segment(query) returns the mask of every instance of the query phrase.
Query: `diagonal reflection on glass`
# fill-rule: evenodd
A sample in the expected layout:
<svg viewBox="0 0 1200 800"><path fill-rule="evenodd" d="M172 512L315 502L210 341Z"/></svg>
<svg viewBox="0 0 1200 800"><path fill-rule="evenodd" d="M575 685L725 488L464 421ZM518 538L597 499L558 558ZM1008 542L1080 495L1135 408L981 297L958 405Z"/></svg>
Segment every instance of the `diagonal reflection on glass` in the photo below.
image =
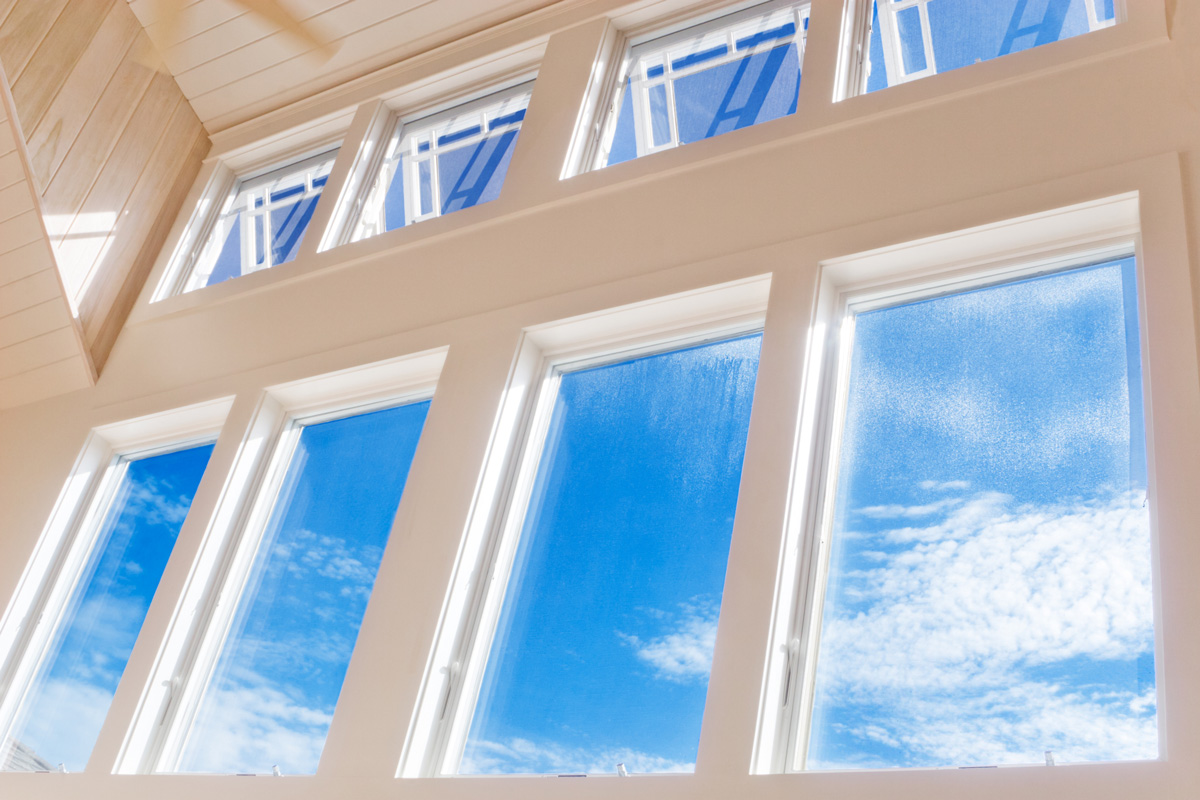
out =
<svg viewBox="0 0 1200 800"><path fill-rule="evenodd" d="M510 773L615 772L620 761L632 772L691 772L697 749L738 490L761 338L753 335L563 374L551 423L460 773Z"/></svg>
<svg viewBox="0 0 1200 800"><path fill-rule="evenodd" d="M61 765L71 773L84 770L193 497L213 449L211 444L130 461L99 531L89 559L38 672L23 701L0 758L5 770L51 770Z"/></svg>
<svg viewBox="0 0 1200 800"><path fill-rule="evenodd" d="M228 635L182 754L180 772L270 773L275 765L285 774L314 774L430 402L425 401L307 426L303 428Z"/></svg>
<svg viewBox="0 0 1200 800"><path fill-rule="evenodd" d="M892 1L872 4L868 63L865 70L866 92L872 92L930 74L940 73L1084 34L1115 24L1116 16L1112 0L913 0L903 4ZM923 21L928 27L928 37L923 30Z"/></svg>
<svg viewBox="0 0 1200 800"><path fill-rule="evenodd" d="M1147 477L1134 262L1130 259L857 315L808 761L809 768L915 767L1044 763L1047 750L1057 762L1153 759L1158 755Z"/></svg>

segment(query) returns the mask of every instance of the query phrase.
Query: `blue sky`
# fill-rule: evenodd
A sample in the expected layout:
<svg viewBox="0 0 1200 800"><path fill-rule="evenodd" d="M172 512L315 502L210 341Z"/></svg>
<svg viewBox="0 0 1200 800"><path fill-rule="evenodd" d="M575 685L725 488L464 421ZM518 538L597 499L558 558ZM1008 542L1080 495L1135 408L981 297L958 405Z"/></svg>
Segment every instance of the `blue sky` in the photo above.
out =
<svg viewBox="0 0 1200 800"><path fill-rule="evenodd" d="M314 774L429 405L424 401L308 426L302 432L230 632L186 746L180 768L183 772L270 773L275 764L286 774Z"/></svg>
<svg viewBox="0 0 1200 800"><path fill-rule="evenodd" d="M818 669L810 768L1041 763L1047 749L1061 762L1155 758L1157 753L1149 528L1134 265L1130 260L858 315L840 468L835 529Z"/></svg>
<svg viewBox="0 0 1200 800"><path fill-rule="evenodd" d="M82 771L87 762L136 639L212 450L212 444L136 460L130 463L97 539L92 555L47 654L45 665L23 703L11 735L52 765L64 764L69 771Z"/></svg>
<svg viewBox="0 0 1200 800"><path fill-rule="evenodd" d="M461 771L465 773L615 772L618 761L634 772L691 771L695 760L758 361L760 336L754 335L563 375L533 494Z"/></svg>

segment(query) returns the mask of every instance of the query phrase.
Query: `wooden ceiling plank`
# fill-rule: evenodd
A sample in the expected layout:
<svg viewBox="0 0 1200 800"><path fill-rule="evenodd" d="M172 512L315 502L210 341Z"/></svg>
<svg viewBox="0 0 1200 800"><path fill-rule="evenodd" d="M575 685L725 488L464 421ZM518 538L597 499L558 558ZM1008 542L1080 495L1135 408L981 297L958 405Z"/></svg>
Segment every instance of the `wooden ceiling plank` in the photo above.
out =
<svg viewBox="0 0 1200 800"><path fill-rule="evenodd" d="M75 141L95 106L141 32L141 27L136 17L122 3L114 5L73 71L61 87L44 116L36 126L25 129L33 173L40 190L44 189Z"/></svg>

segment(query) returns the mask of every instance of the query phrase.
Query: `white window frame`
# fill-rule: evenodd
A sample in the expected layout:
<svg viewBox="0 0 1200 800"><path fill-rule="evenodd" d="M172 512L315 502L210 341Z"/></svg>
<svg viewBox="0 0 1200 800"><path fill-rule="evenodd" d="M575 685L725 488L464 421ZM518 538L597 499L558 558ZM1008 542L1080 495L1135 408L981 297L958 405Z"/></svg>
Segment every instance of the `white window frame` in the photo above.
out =
<svg viewBox="0 0 1200 800"><path fill-rule="evenodd" d="M59 630L70 601L96 546L117 492L132 461L214 443L232 404L232 397L93 429L64 487L9 606L0 622L0 744L8 739L22 704L47 658L49 645Z"/></svg>
<svg viewBox="0 0 1200 800"><path fill-rule="evenodd" d="M299 438L305 426L431 399L447 352L441 348L268 388L243 437L241 451L230 472L223 497L217 504L205 542L196 560L117 761L116 774L175 773L243 593Z"/></svg>
<svg viewBox="0 0 1200 800"><path fill-rule="evenodd" d="M260 173L238 178L228 190L225 200L210 222L202 243L195 253L188 271L188 276L181 289L184 293L203 288L212 271L211 266L206 273L200 265L211 264L213 268L229 232L227 225L231 214L238 210L233 205L241 197L245 204L237 218L237 223L241 229L241 260L243 276L276 266L272 259L271 236L271 211L300 203L322 193L325 187L315 188L312 182L323 175L327 180L339 151L336 147L312 156ZM293 195L282 201L273 201L266 197L272 185L278 180L303 175L305 189L299 196ZM255 250L261 233L264 249L262 262L258 264Z"/></svg>
<svg viewBox="0 0 1200 800"><path fill-rule="evenodd" d="M763 276L525 330L483 476L483 488L472 512L421 692L398 769L398 777L456 776L464 753L520 539L562 374L763 330L771 276Z"/></svg>
<svg viewBox="0 0 1200 800"><path fill-rule="evenodd" d="M930 0L879 0L879 20L885 70L892 86L937 74L928 7ZM869 76L868 67L874 0L847 0L843 24L841 54L837 71L835 102L865 93ZM900 11L917 6L919 11L926 68L909 74L904 68L897 16ZM1125 0L1114 0L1114 18L1107 20L1100 19L1098 7L1105 0L1082 0L1087 15L1090 32L1113 26L1126 20Z"/></svg>
<svg viewBox="0 0 1200 800"><path fill-rule="evenodd" d="M484 96L434 111L427 110L399 118L393 125L383 159L373 171L373 180L367 189L361 212L355 222L351 241L359 241L386 232L385 200L396 171L407 155L409 174L404 176L405 226L443 215L441 190L438 172L438 157L443 154L475 145L485 139L521 129L524 118L489 128L495 120L527 108L533 89L534 78L527 75L514 84L501 88L491 87ZM427 163L430 174L431 210L420 212L420 167ZM478 126L481 132L444 144L439 144L439 138Z"/></svg>
<svg viewBox="0 0 1200 800"><path fill-rule="evenodd" d="M752 769L758 774L804 772L810 742L817 660L833 527L841 441L849 386L855 315L859 313L1134 256L1142 269L1137 195L1121 196L877 251L822 262L814 328L827 332L813 340L808 360L801 435L796 458L809 463L804 484L795 487L788 526L790 542L778 569L778 589ZM1139 313L1143 363L1147 364L1145 311ZM1155 640L1161 637L1161 620L1155 619ZM1143 391L1148 391L1148 370L1143 369ZM1163 706L1159 682L1159 708ZM1160 715L1160 749L1163 739Z"/></svg>
<svg viewBox="0 0 1200 800"><path fill-rule="evenodd" d="M803 0L774 0L667 33L661 30L632 40L616 79L617 87L607 114L608 118L593 168L599 169L607 164L625 92L633 92L633 115L637 158L679 146L678 126L674 95L674 81L722 64L734 62L792 43L796 44L801 65L804 61L810 3ZM769 40L743 50L736 50L736 41L746 35L746 28L765 15L777 14L785 10L793 11L796 32L789 37ZM671 51L684 43L703 41L709 46L716 46L723 41L728 49L724 55L676 70L672 63ZM650 99L650 91L665 85L670 140L662 144L654 145ZM649 69L662 67L662 74L649 77Z"/></svg>

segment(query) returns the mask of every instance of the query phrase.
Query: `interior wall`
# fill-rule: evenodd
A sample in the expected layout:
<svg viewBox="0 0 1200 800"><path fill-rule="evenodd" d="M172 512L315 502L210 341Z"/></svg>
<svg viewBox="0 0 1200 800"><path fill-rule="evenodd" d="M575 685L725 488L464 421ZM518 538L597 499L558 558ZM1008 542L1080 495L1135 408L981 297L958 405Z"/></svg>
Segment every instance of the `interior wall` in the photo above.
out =
<svg viewBox="0 0 1200 800"><path fill-rule="evenodd" d="M234 406L131 659L87 771L72 775L0 774L4 797L177 798L460 798L877 798L1192 798L1200 781L1200 691L1191 686L1200 667L1200 596L1191 577L1200 567L1193 498L1200 475L1200 401L1194 311L1200 266L1200 6L1157 0L1129 0L1130 22L1105 31L832 105L841 0L814 0L799 114L567 180L558 175L614 1L597 0L551 36L505 189L495 202L323 253L312 248L294 263L152 305L148 299L168 266L162 254L95 387L0 414L0 597L11 596L90 428L232 394ZM798 410L819 264L827 259L1130 191L1142 192L1143 273L1156 298L1149 307L1150 391L1168 399L1150 426L1158 489L1158 632L1165 656L1160 713L1165 757L1156 762L981 770L926 770L750 776L749 766ZM696 775L571 779L396 779L394 774L521 331L529 326L764 273L775 276L727 586ZM438 347L449 352L317 775L313 777L116 776L111 774L164 635L249 420L266 386ZM272 135L275 118L265 118L234 133Z"/></svg>

